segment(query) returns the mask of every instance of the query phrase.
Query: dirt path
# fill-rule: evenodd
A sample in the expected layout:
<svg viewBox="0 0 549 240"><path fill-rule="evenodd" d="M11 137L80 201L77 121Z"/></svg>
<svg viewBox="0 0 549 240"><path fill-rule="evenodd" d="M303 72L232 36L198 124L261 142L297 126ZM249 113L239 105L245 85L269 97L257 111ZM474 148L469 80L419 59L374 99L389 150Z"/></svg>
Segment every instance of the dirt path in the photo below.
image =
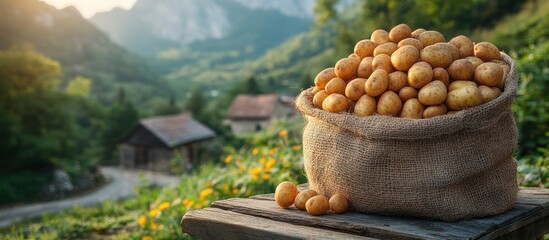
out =
<svg viewBox="0 0 549 240"><path fill-rule="evenodd" d="M53 201L18 206L13 208L0 210L0 228L6 227L19 221L40 216L46 213L58 212L76 205L83 206L89 206L97 204L104 200L110 199L111 200L122 199L134 194L133 187L139 183L141 173L152 183L163 186L174 184L178 181L178 177L155 173L132 170L127 170L116 167L101 167L100 170L104 176L110 179L109 183L97 190L84 195Z"/></svg>

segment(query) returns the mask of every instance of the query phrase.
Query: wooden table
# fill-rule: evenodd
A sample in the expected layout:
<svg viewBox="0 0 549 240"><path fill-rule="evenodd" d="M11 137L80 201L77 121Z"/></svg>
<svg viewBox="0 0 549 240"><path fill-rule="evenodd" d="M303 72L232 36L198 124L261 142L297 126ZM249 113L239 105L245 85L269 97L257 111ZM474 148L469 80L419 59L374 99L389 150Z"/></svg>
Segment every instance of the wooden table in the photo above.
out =
<svg viewBox="0 0 549 240"><path fill-rule="evenodd" d="M549 233L549 189L535 188L521 188L514 208L497 216L453 222L445 222L405 217L398 217L350 212L343 214L329 214L319 217L311 216L304 212L292 207L288 209L282 209L275 204L272 194L259 195L249 198L237 198L217 201L209 208L187 212L181 221L182 230L191 236L203 239L530 239L543 238L543 234ZM307 185L300 185L300 190L304 189Z"/></svg>

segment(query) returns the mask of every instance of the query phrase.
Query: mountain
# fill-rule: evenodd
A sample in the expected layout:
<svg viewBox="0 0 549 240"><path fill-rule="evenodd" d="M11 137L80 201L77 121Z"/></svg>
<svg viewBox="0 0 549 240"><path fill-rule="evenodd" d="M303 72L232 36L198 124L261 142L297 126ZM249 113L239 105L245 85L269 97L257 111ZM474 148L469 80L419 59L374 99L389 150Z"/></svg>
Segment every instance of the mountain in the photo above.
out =
<svg viewBox="0 0 549 240"><path fill-rule="evenodd" d="M100 29L110 36L113 41L135 53L146 56L153 56L162 51L184 47L212 50L235 50L234 47L245 46L238 50L245 49L254 56L258 56L299 32L308 31L310 24L310 11L299 14L303 8L311 8L311 1L284 1L292 4L285 6L278 3L266 5L260 9L257 3L245 5L246 2L256 2L249 0L165 0L161 1L149 0L138 0L130 10L115 9L111 11L95 15L89 20ZM284 14L290 11L294 14Z"/></svg>
<svg viewBox="0 0 549 240"><path fill-rule="evenodd" d="M278 0L274 1L270 0L235 0L244 6L253 9L273 9L279 11L284 14L290 16L309 19L313 17L313 8L315 4L315 0Z"/></svg>
<svg viewBox="0 0 549 240"><path fill-rule="evenodd" d="M0 39L0 50L6 49L15 44L22 44L27 43L33 45L36 50L60 62L62 66L64 74L63 78L64 82L79 75L92 79L92 96L107 102L115 98L118 87L124 87L128 96L136 100L144 100L159 93L159 87L155 80L157 76L142 59L111 42L108 37L82 17L78 11L72 7L59 10L43 2L36 0L0 0L0 31L2 35Z"/></svg>

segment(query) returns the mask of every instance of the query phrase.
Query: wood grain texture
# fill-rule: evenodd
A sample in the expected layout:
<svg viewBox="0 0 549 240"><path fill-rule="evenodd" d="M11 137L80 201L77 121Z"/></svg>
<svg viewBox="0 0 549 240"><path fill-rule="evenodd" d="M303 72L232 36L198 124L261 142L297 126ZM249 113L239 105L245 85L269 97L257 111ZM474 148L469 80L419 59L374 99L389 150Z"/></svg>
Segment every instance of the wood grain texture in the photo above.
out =
<svg viewBox="0 0 549 240"><path fill-rule="evenodd" d="M373 239L371 238L350 234L304 226L300 226L287 223L274 221L215 208L206 208L208 209L198 210L187 212L183 218L181 224L183 231L194 237L202 239L276 239Z"/></svg>

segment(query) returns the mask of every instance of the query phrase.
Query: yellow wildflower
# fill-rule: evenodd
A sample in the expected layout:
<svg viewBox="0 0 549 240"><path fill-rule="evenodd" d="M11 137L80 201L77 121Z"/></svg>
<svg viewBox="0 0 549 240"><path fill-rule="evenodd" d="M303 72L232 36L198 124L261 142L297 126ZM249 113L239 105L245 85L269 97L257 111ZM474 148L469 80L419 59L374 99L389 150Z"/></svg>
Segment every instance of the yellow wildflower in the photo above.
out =
<svg viewBox="0 0 549 240"><path fill-rule="evenodd" d="M293 145L292 148L292 150L296 151L300 149L301 147L298 145Z"/></svg>
<svg viewBox="0 0 549 240"><path fill-rule="evenodd" d="M261 163L259 164L263 164L261 165L265 164L266 160L264 157L262 158L261 158L259 162Z"/></svg>
<svg viewBox="0 0 549 240"><path fill-rule="evenodd" d="M158 208L161 212L162 211L170 207L170 202L164 201L166 202L162 202L159 206Z"/></svg>
<svg viewBox="0 0 549 240"><path fill-rule="evenodd" d="M240 191L236 188L233 188L232 190L232 194L236 194Z"/></svg>
<svg viewBox="0 0 549 240"><path fill-rule="evenodd" d="M143 228L145 225L147 221L147 220L146 216L142 215L138 218L138 225Z"/></svg>
<svg viewBox="0 0 549 240"><path fill-rule="evenodd" d="M269 154L272 155L278 151L278 148L275 147L275 148L269 150Z"/></svg>
<svg viewBox="0 0 549 240"><path fill-rule="evenodd" d="M194 205L194 201L187 201L187 203L183 204L188 208L189 208L193 206Z"/></svg>
<svg viewBox="0 0 549 240"><path fill-rule="evenodd" d="M259 153L259 149L258 148L254 148L252 151L253 156L254 155L257 155Z"/></svg>
<svg viewBox="0 0 549 240"><path fill-rule="evenodd" d="M196 209L201 208L203 207L201 203L199 202L197 202L194 206L194 208L198 208Z"/></svg>
<svg viewBox="0 0 549 240"><path fill-rule="evenodd" d="M285 130L281 130L279 133L279 137L287 137L288 133L288 131L284 129Z"/></svg>
<svg viewBox="0 0 549 240"><path fill-rule="evenodd" d="M187 204L188 206L189 200L188 199L184 199L184 201L183 199L181 203L186 206Z"/></svg>
<svg viewBox="0 0 549 240"><path fill-rule="evenodd" d="M261 168L257 167L250 169L249 172L250 174L255 175L259 174L262 170Z"/></svg>
<svg viewBox="0 0 549 240"><path fill-rule="evenodd" d="M232 155L227 155L224 160L225 163L228 164L233 160L233 159Z"/></svg>
<svg viewBox="0 0 549 240"><path fill-rule="evenodd" d="M228 193L229 192L229 188L230 188L228 184L223 185L223 189L222 187L223 192Z"/></svg>
<svg viewBox="0 0 549 240"><path fill-rule="evenodd" d="M208 196L212 194L213 190L212 188L208 188L203 190L200 192L200 194L199 198L202 200L203 200Z"/></svg>
<svg viewBox="0 0 549 240"><path fill-rule="evenodd" d="M141 240L152 240L154 239L150 236L143 236Z"/></svg>
<svg viewBox="0 0 549 240"><path fill-rule="evenodd" d="M245 165L241 165L239 168L240 171L242 172L246 171L247 167Z"/></svg>
<svg viewBox="0 0 549 240"><path fill-rule="evenodd" d="M276 163L276 159L272 158L270 158L265 165L266 172L267 171L269 171Z"/></svg>
<svg viewBox="0 0 549 240"><path fill-rule="evenodd" d="M158 227L157 228L157 224L153 222L151 222L151 229L152 231L156 231Z"/></svg>
<svg viewBox="0 0 549 240"><path fill-rule="evenodd" d="M256 181L259 179L259 176L254 174L253 176L252 174L252 178L255 182Z"/></svg>
<svg viewBox="0 0 549 240"><path fill-rule="evenodd" d="M154 217L158 215L159 211L159 210L155 208L156 209L153 209L149 211L149 215L150 217Z"/></svg>
<svg viewBox="0 0 549 240"><path fill-rule="evenodd" d="M212 186L212 182L209 180L205 182L206 187L208 187L208 188Z"/></svg>
<svg viewBox="0 0 549 240"><path fill-rule="evenodd" d="M265 172L262 176L263 181L264 180L268 180L270 177L270 175L266 173Z"/></svg>

